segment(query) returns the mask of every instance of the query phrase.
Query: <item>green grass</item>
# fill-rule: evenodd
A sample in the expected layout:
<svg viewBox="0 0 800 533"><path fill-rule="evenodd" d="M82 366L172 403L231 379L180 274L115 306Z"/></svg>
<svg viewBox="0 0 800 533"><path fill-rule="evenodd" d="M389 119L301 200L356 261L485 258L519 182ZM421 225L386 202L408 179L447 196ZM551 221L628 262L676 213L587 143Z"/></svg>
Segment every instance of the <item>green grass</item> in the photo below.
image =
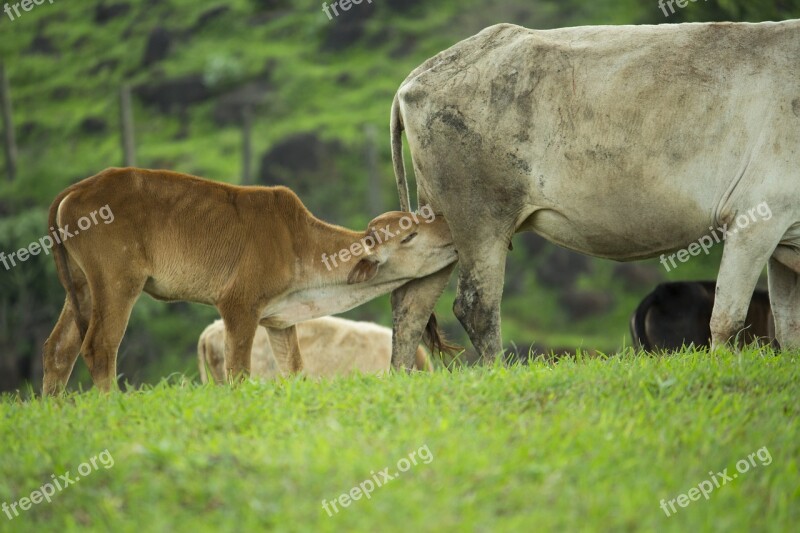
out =
<svg viewBox="0 0 800 533"><path fill-rule="evenodd" d="M478 367L447 373L346 378L323 382L296 380L229 387L197 386L180 377L140 391L103 396L93 391L61 398L27 401L7 396L0 401L0 503L17 501L50 480L108 449L115 465L97 470L11 521L0 513L0 531L258 531L270 529L292 531L789 531L800 518L798 480L800 368L795 354L776 355L752 350L740 354L685 351L668 357L626 353L605 358L583 358L508 367ZM331 517L320 507L386 467L396 473L398 461L426 445L434 459L411 467L407 472ZM772 463L757 458L755 467L668 518L659 507L660 500L674 498L709 478L709 471L735 473L735 462L766 446Z"/></svg>

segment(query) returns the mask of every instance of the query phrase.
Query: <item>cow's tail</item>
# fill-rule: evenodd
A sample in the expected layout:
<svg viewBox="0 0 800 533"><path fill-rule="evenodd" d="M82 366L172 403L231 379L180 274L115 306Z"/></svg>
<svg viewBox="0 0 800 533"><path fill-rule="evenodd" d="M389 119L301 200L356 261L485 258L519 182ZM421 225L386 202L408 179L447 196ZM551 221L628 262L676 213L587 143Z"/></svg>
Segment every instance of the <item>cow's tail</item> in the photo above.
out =
<svg viewBox="0 0 800 533"><path fill-rule="evenodd" d="M392 104L390 124L391 137L392 157L396 182L400 203L400 209L403 211L410 211L409 191L404 164L403 155L402 135L404 127L400 110L399 93L396 93Z"/></svg>
<svg viewBox="0 0 800 533"><path fill-rule="evenodd" d="M404 128L400 107L399 92L395 94L392 106L390 123L392 158L401 211L411 211L410 197L403 156L402 136ZM425 329L425 337L432 354L437 355L441 353L453 355L463 350L463 348L448 341L438 327L438 322L435 314L431 314Z"/></svg>
<svg viewBox="0 0 800 533"><path fill-rule="evenodd" d="M463 350L463 347L450 342L441 331L438 326L437 316L432 313L426 326L424 336L431 353L435 356L439 356L441 354L454 355Z"/></svg>
<svg viewBox="0 0 800 533"><path fill-rule="evenodd" d="M60 238L54 238L54 259L59 280L67 293L74 312L75 321L80 333L80 337L82 342L86 335L88 327L84 321L81 312L79 302L73 280L68 265L66 248ZM56 197L49 209L48 222L48 226L53 232L55 237L60 233L57 218L58 211L60 206L66 197L73 191L71 187L65 190Z"/></svg>
<svg viewBox="0 0 800 533"><path fill-rule="evenodd" d="M647 295L637 307L631 320L631 334L635 348L648 351L652 351L653 348L647 336L646 329L646 319L647 313L651 306L655 297L655 291Z"/></svg>

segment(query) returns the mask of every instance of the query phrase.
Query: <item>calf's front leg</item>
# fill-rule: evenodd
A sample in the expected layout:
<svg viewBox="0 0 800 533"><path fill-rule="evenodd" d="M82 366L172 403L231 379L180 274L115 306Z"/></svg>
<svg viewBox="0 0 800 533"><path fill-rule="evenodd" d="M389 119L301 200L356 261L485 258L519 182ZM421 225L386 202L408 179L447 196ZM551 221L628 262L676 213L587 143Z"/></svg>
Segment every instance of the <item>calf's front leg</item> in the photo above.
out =
<svg viewBox="0 0 800 533"><path fill-rule="evenodd" d="M249 376L252 345L258 323L258 316L252 314L232 311L224 308L219 308L226 328L225 342L225 374L227 381L231 383L244 380Z"/></svg>

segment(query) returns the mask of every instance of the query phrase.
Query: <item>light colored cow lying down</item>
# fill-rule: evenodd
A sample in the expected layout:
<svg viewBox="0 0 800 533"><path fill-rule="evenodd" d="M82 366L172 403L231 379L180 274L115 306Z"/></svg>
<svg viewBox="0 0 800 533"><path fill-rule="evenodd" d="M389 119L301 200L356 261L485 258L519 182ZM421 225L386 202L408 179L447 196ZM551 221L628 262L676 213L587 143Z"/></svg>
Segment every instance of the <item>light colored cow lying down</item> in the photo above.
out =
<svg viewBox="0 0 800 533"><path fill-rule="evenodd" d="M335 317L322 317L297 324L297 334L302 355L305 375L313 377L329 377L348 374L354 371L377 374L388 370L391 366L392 330L374 323L353 321ZM205 329L198 342L198 356L200 376L203 383L207 383L206 363L215 382L220 383L224 381L224 352L225 330L223 320L217 320ZM256 378L269 379L280 374L269 340L267 330L258 326L253 344L251 359L251 375ZM422 347L417 347L414 367L421 370L432 371L431 363Z"/></svg>

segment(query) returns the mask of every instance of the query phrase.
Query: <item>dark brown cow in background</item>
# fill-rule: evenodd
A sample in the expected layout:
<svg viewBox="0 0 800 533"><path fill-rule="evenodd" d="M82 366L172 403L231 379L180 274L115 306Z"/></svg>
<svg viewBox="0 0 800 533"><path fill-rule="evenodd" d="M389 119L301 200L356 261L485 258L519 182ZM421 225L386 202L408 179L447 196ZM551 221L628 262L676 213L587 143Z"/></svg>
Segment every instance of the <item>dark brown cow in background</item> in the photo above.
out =
<svg viewBox="0 0 800 533"><path fill-rule="evenodd" d="M710 321L714 303L716 283L712 281L698 281L696 282L674 282L662 283L643 299L632 316L630 324L634 346L638 349L653 350L678 350L684 345L694 343L695 347L709 346L711 336ZM748 344L757 341L777 347L768 291L756 289L751 300L746 319L744 329L739 336L739 345Z"/></svg>

